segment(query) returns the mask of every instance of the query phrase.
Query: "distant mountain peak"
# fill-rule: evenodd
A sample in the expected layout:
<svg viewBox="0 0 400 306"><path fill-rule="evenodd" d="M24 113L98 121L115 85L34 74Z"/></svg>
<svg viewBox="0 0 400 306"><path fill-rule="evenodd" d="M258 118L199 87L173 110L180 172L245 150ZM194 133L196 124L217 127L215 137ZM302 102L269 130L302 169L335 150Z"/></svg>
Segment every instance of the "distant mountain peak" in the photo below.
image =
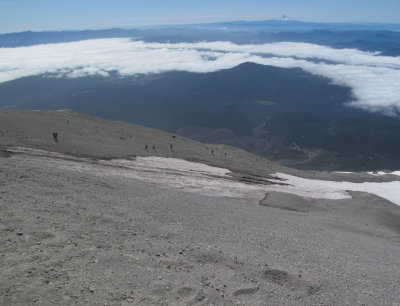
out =
<svg viewBox="0 0 400 306"><path fill-rule="evenodd" d="M284 15L281 15L278 19L278 20L285 21L291 21L292 19L288 17L289 16L282 14Z"/></svg>

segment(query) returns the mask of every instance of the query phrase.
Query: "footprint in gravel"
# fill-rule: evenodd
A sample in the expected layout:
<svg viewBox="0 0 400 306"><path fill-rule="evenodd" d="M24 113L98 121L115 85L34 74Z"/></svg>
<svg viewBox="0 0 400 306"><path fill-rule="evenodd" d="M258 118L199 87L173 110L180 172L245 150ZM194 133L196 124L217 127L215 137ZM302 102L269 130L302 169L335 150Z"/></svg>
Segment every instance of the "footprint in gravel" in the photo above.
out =
<svg viewBox="0 0 400 306"><path fill-rule="evenodd" d="M247 295L255 293L259 288L257 287L253 287L255 288L242 288L237 290L233 292L233 296Z"/></svg>
<svg viewBox="0 0 400 306"><path fill-rule="evenodd" d="M176 290L171 290L169 286L162 285L152 291L152 295L159 297L165 297L170 296L168 297L174 296L174 300L178 300L178 298L181 303L189 303L192 301L198 301L203 299L203 296L201 291L197 290L194 288L187 286L185 286L177 287Z"/></svg>
<svg viewBox="0 0 400 306"><path fill-rule="evenodd" d="M36 240L36 241L40 241L44 240L53 239L56 237L54 233L44 231L42 232L33 232L32 235Z"/></svg>
<svg viewBox="0 0 400 306"><path fill-rule="evenodd" d="M188 286L182 286L184 287L180 287L176 292L176 295L181 298L179 300L189 302L195 300L199 300L199 295L197 290Z"/></svg>
<svg viewBox="0 0 400 306"><path fill-rule="evenodd" d="M185 286L183 287L182 287L177 290L177 294L181 297L188 298L186 297L191 297L195 291L195 290L189 287Z"/></svg>
<svg viewBox="0 0 400 306"><path fill-rule="evenodd" d="M224 262L224 258L222 254L215 251L206 251L204 252L200 251L194 253L193 256L197 262L201 263L202 264L209 264L222 263Z"/></svg>
<svg viewBox="0 0 400 306"><path fill-rule="evenodd" d="M273 282L281 286L293 291L300 291L306 293L310 293L309 290L310 286L307 282L302 279L300 275L294 275L289 273L285 271L274 269L266 269L263 273L263 277L268 280Z"/></svg>

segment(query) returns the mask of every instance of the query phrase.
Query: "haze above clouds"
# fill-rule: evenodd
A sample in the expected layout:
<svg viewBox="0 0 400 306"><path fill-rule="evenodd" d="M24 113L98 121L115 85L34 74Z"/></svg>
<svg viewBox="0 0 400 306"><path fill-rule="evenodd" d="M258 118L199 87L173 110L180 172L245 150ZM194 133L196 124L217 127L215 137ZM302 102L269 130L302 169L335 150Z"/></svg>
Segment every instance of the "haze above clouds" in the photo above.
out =
<svg viewBox="0 0 400 306"><path fill-rule="evenodd" d="M55 77L80 77L98 75L106 77L113 71L124 77L137 74L158 73L175 70L203 73L232 68L242 63L248 62L285 68L301 68L313 74L329 78L334 83L352 88L354 100L348 105L370 111L376 111L391 115L400 115L400 92L397 87L400 82L400 57L381 56L377 53L364 52L354 49L338 49L306 43L285 42L257 45L239 45L228 42L209 42L172 44L148 43L122 38L100 39L54 44L39 45L15 48L0 48L0 82L5 82L28 76L50 74Z"/></svg>
<svg viewBox="0 0 400 306"><path fill-rule="evenodd" d="M399 23L399 0L353 0L349 1L343 0L330 1L312 0L281 0L277 1L269 0L211 0L195 1L173 0L150 0L142 1L120 0L71 0L65 1L43 0L0 0L0 32L6 33L30 30L34 31L53 30L91 29L98 28L125 27L129 28L146 25L185 24L202 23L239 20L256 20L275 19L284 14L295 20L318 22L370 22Z"/></svg>

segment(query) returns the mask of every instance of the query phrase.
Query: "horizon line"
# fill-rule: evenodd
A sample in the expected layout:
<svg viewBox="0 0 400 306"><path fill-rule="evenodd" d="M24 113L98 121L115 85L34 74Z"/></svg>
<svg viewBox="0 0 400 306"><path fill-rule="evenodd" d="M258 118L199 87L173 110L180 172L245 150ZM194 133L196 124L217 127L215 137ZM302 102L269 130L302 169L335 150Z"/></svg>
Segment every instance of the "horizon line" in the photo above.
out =
<svg viewBox="0 0 400 306"><path fill-rule="evenodd" d="M316 24L329 25L327 24L344 25L388 25L400 26L400 22L376 22L364 21L334 22L310 21L306 21L291 19L287 20L277 19L260 19L254 20L238 19L236 20L225 20L211 22L195 23L180 23L162 24L140 25L106 27L78 28L74 29L70 28L64 28L53 30L48 29L46 30L31 30L29 29L20 31L12 32L0 32L0 35L15 34L30 32L34 33L55 32L69 32L90 31L113 30L139 30L155 28L176 27L191 26L210 25L222 23L236 23L241 22L246 23L269 22L279 22L283 24L288 23Z"/></svg>

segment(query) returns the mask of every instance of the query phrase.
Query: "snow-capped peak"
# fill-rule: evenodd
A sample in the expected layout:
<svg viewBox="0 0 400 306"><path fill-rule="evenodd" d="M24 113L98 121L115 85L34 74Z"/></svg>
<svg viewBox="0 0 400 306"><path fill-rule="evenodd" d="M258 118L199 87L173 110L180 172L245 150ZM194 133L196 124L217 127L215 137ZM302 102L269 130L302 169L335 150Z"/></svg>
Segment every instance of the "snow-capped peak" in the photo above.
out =
<svg viewBox="0 0 400 306"><path fill-rule="evenodd" d="M280 16L278 20L285 21L289 21L292 19L290 18L286 15L285 16L284 14Z"/></svg>

